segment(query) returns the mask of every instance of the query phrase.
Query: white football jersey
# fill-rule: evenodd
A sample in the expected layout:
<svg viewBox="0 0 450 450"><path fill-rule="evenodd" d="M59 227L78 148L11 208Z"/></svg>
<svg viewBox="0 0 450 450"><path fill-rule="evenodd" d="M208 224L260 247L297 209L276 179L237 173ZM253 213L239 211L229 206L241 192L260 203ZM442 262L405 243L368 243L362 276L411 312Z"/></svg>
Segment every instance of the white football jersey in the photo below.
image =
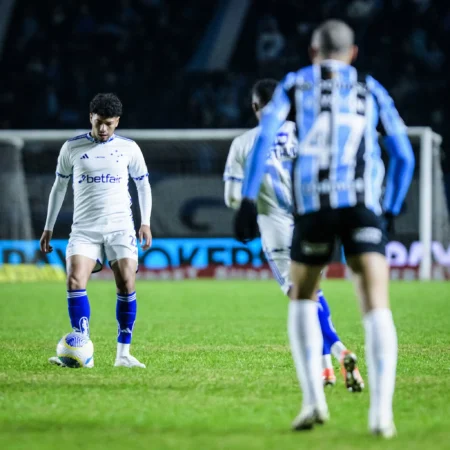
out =
<svg viewBox="0 0 450 450"><path fill-rule="evenodd" d="M286 121L278 131L276 140L272 146L267 160L265 173L260 190L257 203L259 214L290 215L292 208L291 175L293 161L297 154L298 142L296 135L296 126L294 122ZM233 181L242 182L244 178L247 159L260 132L260 127L256 127L235 138L232 143L224 172L224 181Z"/></svg>
<svg viewBox="0 0 450 450"><path fill-rule="evenodd" d="M56 171L57 176L65 178L73 177L74 204L73 229L79 230L102 231L107 232L134 228L131 210L131 199L128 188L129 175L136 180L149 176L143 155L138 145L133 140L113 134L107 142L98 142L88 133L67 140L61 148Z"/></svg>

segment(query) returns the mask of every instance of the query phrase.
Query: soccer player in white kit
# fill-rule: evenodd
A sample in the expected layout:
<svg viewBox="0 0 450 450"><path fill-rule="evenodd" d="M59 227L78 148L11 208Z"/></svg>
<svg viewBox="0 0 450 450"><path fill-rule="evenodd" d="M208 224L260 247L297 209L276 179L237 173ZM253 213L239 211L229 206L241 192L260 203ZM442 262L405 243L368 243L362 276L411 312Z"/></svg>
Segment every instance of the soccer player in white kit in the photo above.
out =
<svg viewBox="0 0 450 450"><path fill-rule="evenodd" d="M67 292L69 316L73 330L89 336L90 307L86 289L90 274L101 270L105 255L114 273L117 290L116 316L118 324L117 353L114 366L135 367L146 367L130 354L130 346L136 315L135 277L138 259L137 241L131 209L131 200L128 189L129 175L133 178L137 188L141 217L141 226L139 230L139 240L144 251L150 247L152 239L150 224L152 200L147 168L140 147L133 141L115 134L122 111L122 104L114 94L97 94L90 104L91 132L77 136L65 142L60 151L56 172L56 179L50 194L46 224L40 242L41 250L46 253L52 252L51 242L52 232L70 180L72 179L74 195L74 212L72 230L66 251L67 271ZM51 357L48 362L61 366L65 366L57 357ZM91 359L90 368L95 363Z"/></svg>
<svg viewBox="0 0 450 450"><path fill-rule="evenodd" d="M290 252L294 222L292 212L291 175L293 161L297 154L298 145L295 122L287 120L280 128L267 160L265 173L257 201L258 216L257 218L264 251L270 267L284 294L288 295L291 286L290 265ZM323 371L322 376L324 385L335 385L336 379L331 359L331 353L341 364L341 368L347 389L352 392L360 392L365 386L356 364L356 356L346 348L339 338L332 322L329 307L320 289L317 294L318 298L318 314L324 340L323 351ZM241 202L241 193L247 159L259 134L260 127L255 127L234 139L228 156L224 174L225 188L225 202L228 207L238 209ZM262 109L271 99L278 82L270 79L257 81L252 90L252 108L259 122ZM352 364L344 364L344 359Z"/></svg>

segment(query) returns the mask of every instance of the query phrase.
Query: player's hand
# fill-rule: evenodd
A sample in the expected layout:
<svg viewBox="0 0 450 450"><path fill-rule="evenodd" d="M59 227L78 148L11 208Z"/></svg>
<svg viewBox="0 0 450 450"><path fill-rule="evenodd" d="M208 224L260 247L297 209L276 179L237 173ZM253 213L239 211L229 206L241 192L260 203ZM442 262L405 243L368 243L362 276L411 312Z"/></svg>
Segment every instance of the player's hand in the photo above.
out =
<svg viewBox="0 0 450 450"><path fill-rule="evenodd" d="M239 241L244 243L248 242L252 240L258 236L257 211L256 203L250 199L244 198L241 203L240 207L236 214L234 222L234 228L235 238Z"/></svg>
<svg viewBox="0 0 450 450"><path fill-rule="evenodd" d="M53 247L50 244L53 232L49 230L44 230L40 240L40 250L44 253L50 253L53 251Z"/></svg>
<svg viewBox="0 0 450 450"><path fill-rule="evenodd" d="M139 240L142 250L146 250L150 248L152 243L152 234L149 226L147 225L141 225L140 229L139 230Z"/></svg>

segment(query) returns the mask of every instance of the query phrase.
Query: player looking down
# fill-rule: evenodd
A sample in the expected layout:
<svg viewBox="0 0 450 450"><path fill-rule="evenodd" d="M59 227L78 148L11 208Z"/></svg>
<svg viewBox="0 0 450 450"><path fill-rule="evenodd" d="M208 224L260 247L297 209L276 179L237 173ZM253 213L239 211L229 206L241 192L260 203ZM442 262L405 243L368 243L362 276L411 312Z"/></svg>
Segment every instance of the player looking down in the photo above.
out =
<svg viewBox="0 0 450 450"><path fill-rule="evenodd" d="M266 169L267 156L279 130L294 105L299 145L292 176L295 223L291 252L291 273L293 285L289 296L288 331L292 353L303 395L302 409L292 424L294 430L310 429L317 423L324 423L329 417L323 385L320 381L322 340L317 312L316 287L322 270L329 263L337 237L342 242L348 264L353 272L362 307L370 394L369 427L372 433L388 438L396 434L392 409L397 359L397 335L389 305L389 270L385 255L382 215L389 221L399 213L411 181L414 168L414 155L403 123L391 98L383 87L372 76L361 76L351 64L357 55L353 31L342 21L328 20L313 32L311 47L312 65L288 74L279 85L262 115L260 132L247 162L241 205L235 220L236 238L245 241L257 236L257 200ZM384 167L381 159L377 131L378 125L390 159L382 208L380 201Z"/></svg>
<svg viewBox="0 0 450 450"><path fill-rule="evenodd" d="M297 154L298 143L296 133L296 124L288 119L282 124L277 133L266 162L265 171L257 199L258 224L262 239L263 248L270 267L284 294L288 296L292 285L290 273L290 250L294 223L292 213L291 174L293 161ZM340 362L347 389L356 393L363 389L364 384L356 364L356 356L346 348L339 338L332 322L329 306L321 290L317 292L319 320L323 337L322 378L325 385L335 385L336 379L331 360L331 353ZM224 173L225 191L225 202L228 207L238 209L241 202L241 193L247 160L260 131L258 126L235 138L231 146ZM259 122L262 110L269 102L278 83L274 79L259 80L252 89L252 108Z"/></svg>
<svg viewBox="0 0 450 450"><path fill-rule="evenodd" d="M115 134L122 112L122 104L114 94L97 94L90 104L91 132L74 137L63 144L58 159L55 182L50 193L46 223L40 242L40 249L47 254L52 251L51 243L52 231L64 199L67 187L71 178L74 192L74 212L72 230L66 251L67 271L67 295L69 316L73 330L89 336L90 306L86 290L90 274L101 270L105 255L114 274L117 291L116 319L118 323L117 354L114 366L146 367L130 354L130 346L136 315L135 275L137 268L138 254L135 230L131 210L131 200L128 189L128 177L132 176L137 188L141 217L141 226L139 230L139 241L145 251L150 247L152 239L150 224L152 200L147 168L141 150L135 142ZM65 365L56 357L50 357L49 362L61 366ZM91 368L95 363L91 360Z"/></svg>

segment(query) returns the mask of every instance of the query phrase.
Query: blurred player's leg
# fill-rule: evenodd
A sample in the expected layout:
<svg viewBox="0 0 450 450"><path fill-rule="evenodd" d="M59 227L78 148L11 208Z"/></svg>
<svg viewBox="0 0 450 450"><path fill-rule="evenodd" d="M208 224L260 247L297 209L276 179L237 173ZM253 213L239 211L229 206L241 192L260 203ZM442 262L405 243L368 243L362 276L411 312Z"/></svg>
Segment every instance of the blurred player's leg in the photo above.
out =
<svg viewBox="0 0 450 450"><path fill-rule="evenodd" d="M128 258L123 258L113 262L112 267L116 281L117 291L116 319L118 323L117 354L114 366L135 367L145 368L145 365L141 363L134 357L130 353L130 348L133 329L136 317L137 305L135 287L135 276L137 265L136 260Z"/></svg>
<svg viewBox="0 0 450 450"><path fill-rule="evenodd" d="M331 345L333 341L327 333L330 327L329 320L330 319L328 306L321 290L317 290L318 306L318 315L323 338L322 365L323 372L322 373L322 377L324 386L334 386L336 382L336 378L331 358ZM325 301L326 307L323 306Z"/></svg>
<svg viewBox="0 0 450 450"><path fill-rule="evenodd" d="M342 351L346 350L346 348L342 343L339 338L336 331L331 319L331 313L327 302L321 289L317 293L318 302L319 318L320 323L324 339L325 345L329 348L331 353L340 361Z"/></svg>
<svg viewBox="0 0 450 450"><path fill-rule="evenodd" d="M334 386L336 382L336 378L331 358L330 347L326 341L322 332L323 340L322 363L322 370L323 368L322 377L324 386ZM318 305L318 306L320 311L320 305ZM320 322L320 317L319 320Z"/></svg>
<svg viewBox="0 0 450 450"><path fill-rule="evenodd" d="M355 256L348 257L348 263L355 274L355 281L362 303L366 341L366 356L369 376L370 396L369 426L372 432L387 437L392 437L395 433L395 427L393 423L393 413L392 406L395 384L397 357L397 336L391 312L389 306L388 287L389 273L388 264L383 254L373 252Z"/></svg>
<svg viewBox="0 0 450 450"><path fill-rule="evenodd" d="M299 381L303 394L303 401L301 411L292 424L294 430L311 429L315 423L323 423L328 420L328 409L321 377L322 371L322 358L323 340L318 315L316 296L316 287L321 275L322 266L312 266L308 267L302 264L291 262L291 272L293 285L290 294L291 300L289 305L288 324L288 332L292 354L296 368Z"/></svg>
<svg viewBox="0 0 450 450"><path fill-rule="evenodd" d="M272 215L264 215L260 214L257 218L262 240L263 248L266 258L275 279L278 283L283 293L287 296L291 287L290 264L290 248L292 240L292 230L293 224L292 217L286 214L282 216Z"/></svg>
<svg viewBox="0 0 450 450"><path fill-rule="evenodd" d="M327 302L321 290L317 292L318 302L319 319L324 340L323 361L323 379L325 385L331 385L335 384L336 378L332 367L330 353L340 362L342 374L343 375L346 387L351 392L360 392L364 387L364 382L360 374L357 364L357 359L356 355L347 349L345 345L341 342L331 319L331 313Z"/></svg>

